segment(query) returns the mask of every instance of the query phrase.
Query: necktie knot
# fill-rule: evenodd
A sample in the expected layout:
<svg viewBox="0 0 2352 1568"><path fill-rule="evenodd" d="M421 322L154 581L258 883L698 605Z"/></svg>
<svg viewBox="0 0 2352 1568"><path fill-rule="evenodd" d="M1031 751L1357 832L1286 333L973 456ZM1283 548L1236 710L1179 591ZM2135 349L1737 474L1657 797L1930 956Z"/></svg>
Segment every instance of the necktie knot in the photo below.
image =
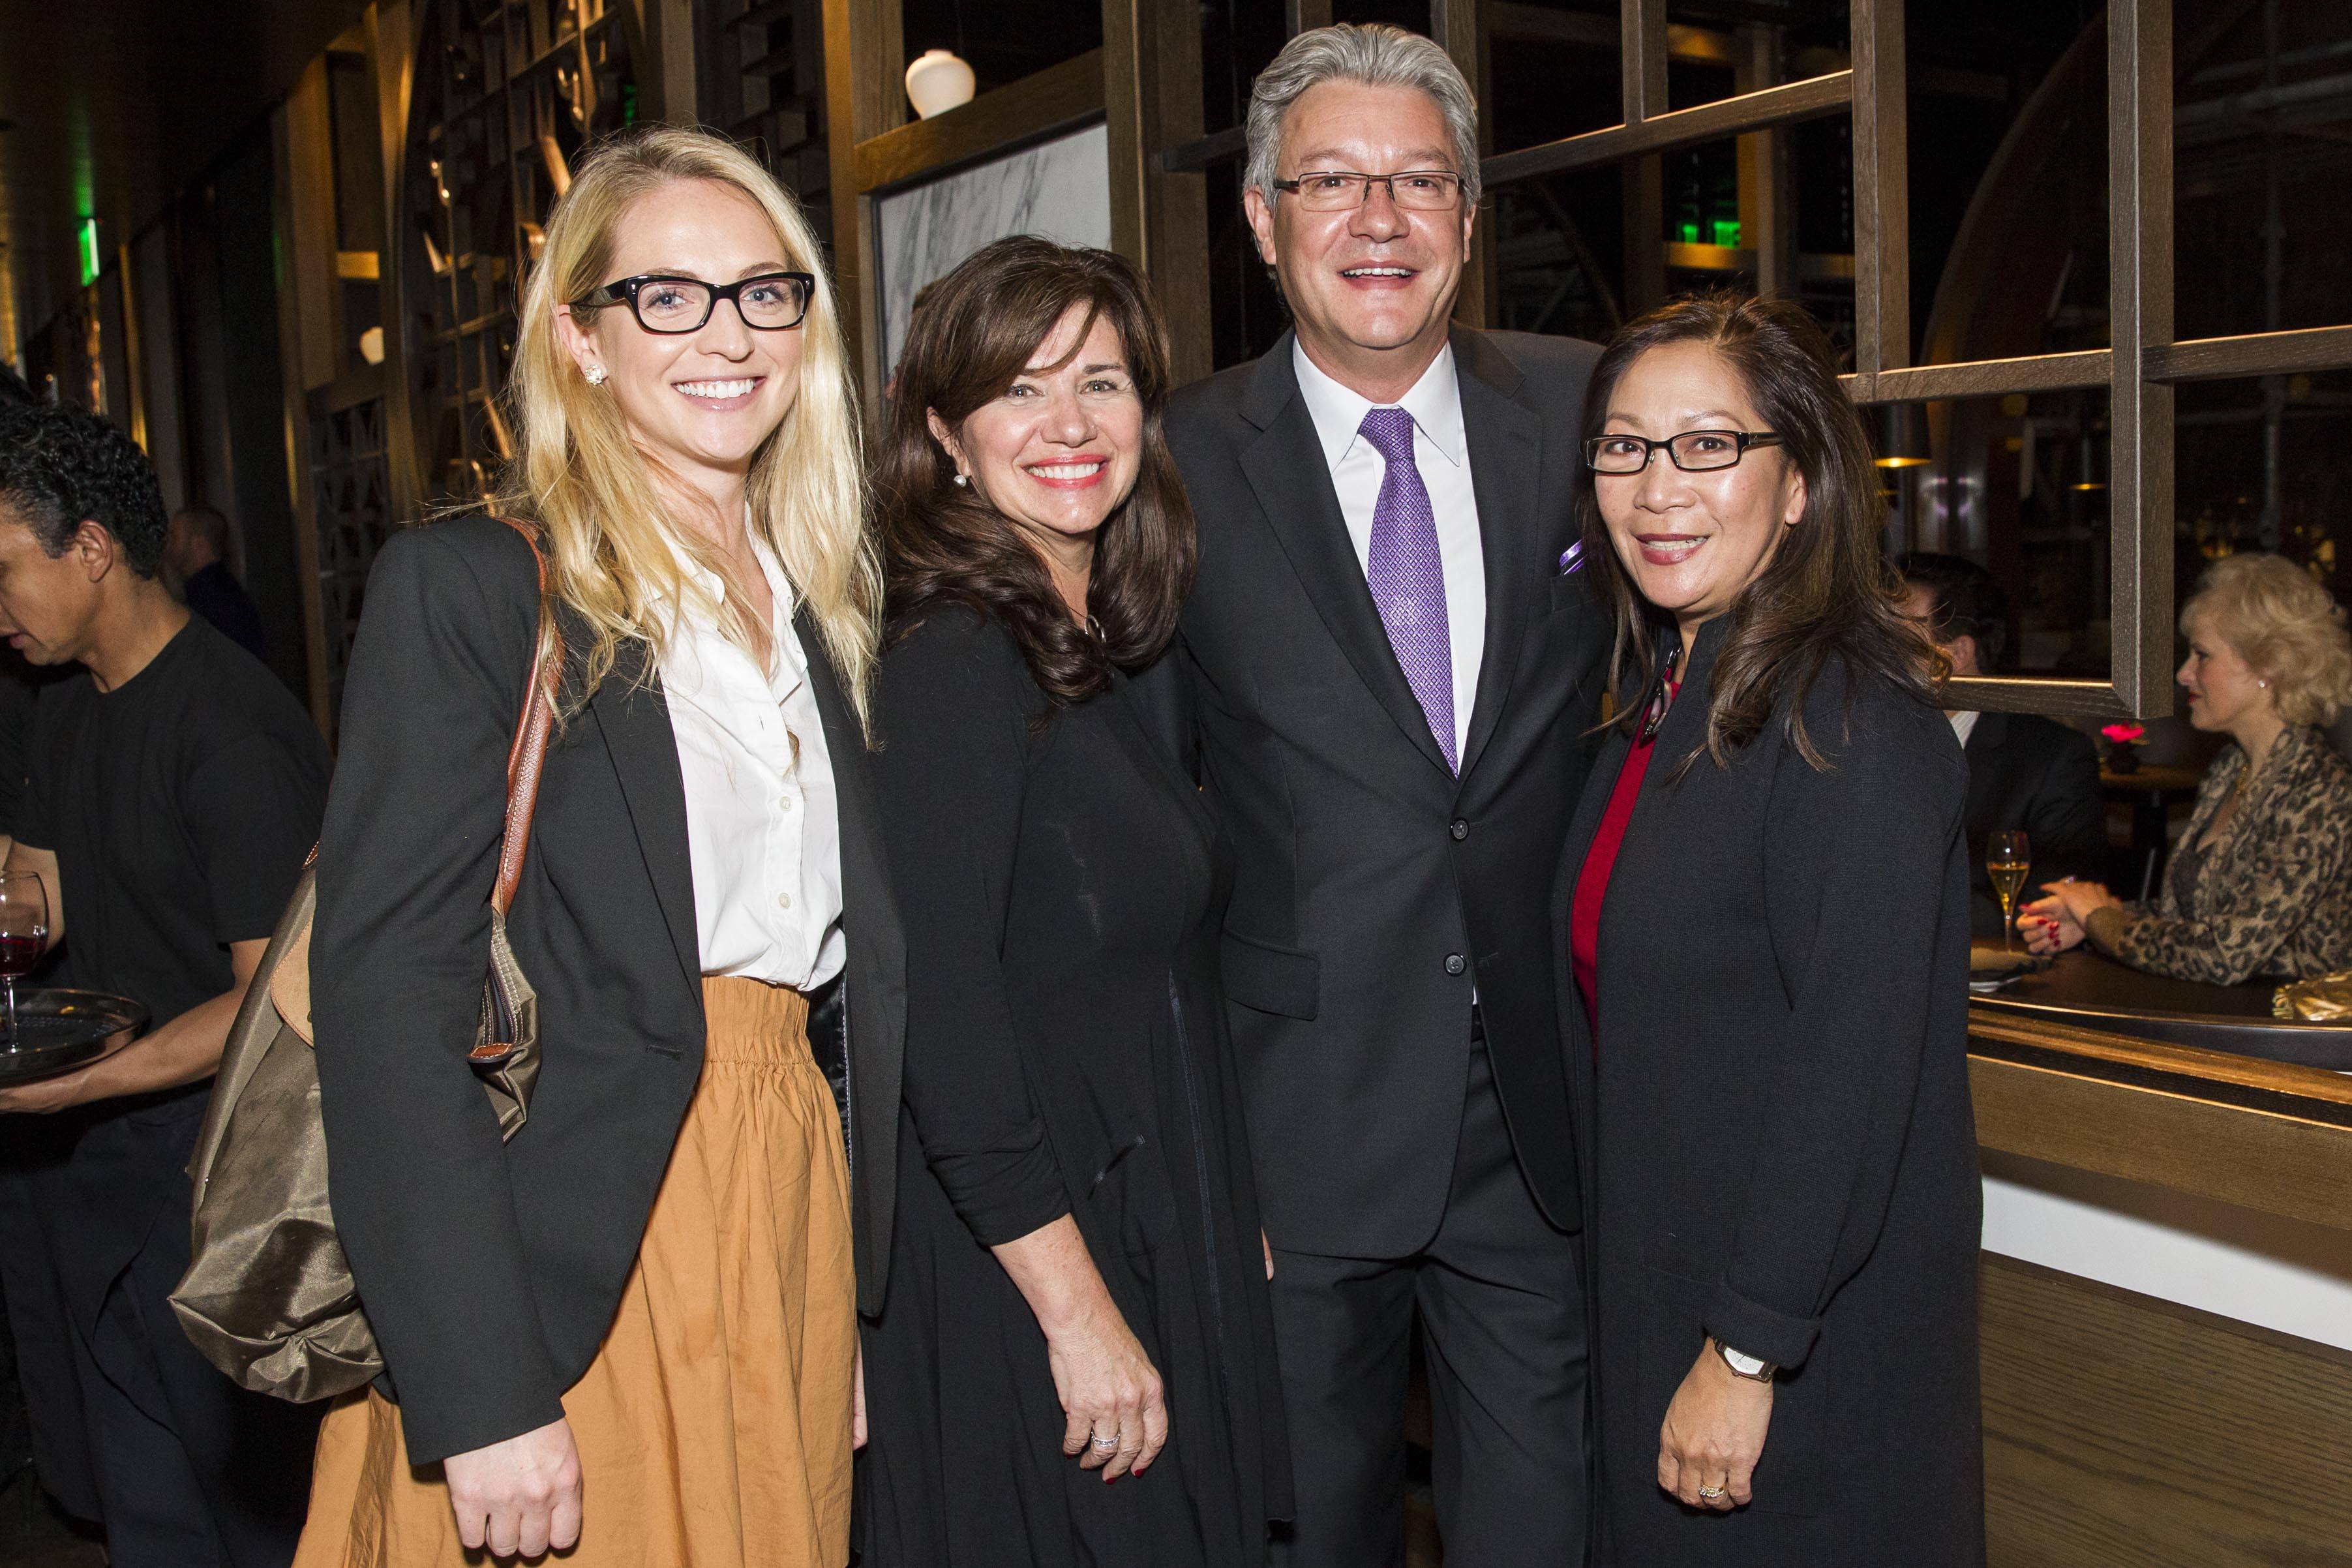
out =
<svg viewBox="0 0 2352 1568"><path fill-rule="evenodd" d="M1412 414L1402 406L1372 407L1364 415L1359 432L1391 463L1412 460L1414 423Z"/></svg>

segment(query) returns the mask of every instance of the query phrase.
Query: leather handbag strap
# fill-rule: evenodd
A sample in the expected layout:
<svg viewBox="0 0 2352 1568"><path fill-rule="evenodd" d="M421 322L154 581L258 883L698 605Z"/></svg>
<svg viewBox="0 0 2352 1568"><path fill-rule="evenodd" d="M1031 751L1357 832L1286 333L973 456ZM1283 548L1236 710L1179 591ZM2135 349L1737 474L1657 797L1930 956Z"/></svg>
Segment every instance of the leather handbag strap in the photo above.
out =
<svg viewBox="0 0 2352 1568"><path fill-rule="evenodd" d="M510 750L508 766L508 795L497 875L490 902L499 920L505 920L518 886L530 831L545 752L552 726L554 701L553 672L560 670L563 658L562 637L547 607L547 563L535 528L512 518L500 517L531 549L537 572L541 612L541 624L525 699Z"/></svg>

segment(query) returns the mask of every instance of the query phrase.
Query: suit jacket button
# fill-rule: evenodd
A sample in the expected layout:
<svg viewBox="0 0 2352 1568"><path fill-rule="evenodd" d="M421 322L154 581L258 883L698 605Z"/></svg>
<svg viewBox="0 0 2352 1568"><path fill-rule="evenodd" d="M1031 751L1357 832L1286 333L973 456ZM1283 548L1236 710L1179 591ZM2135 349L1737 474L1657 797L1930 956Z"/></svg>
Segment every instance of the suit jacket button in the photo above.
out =
<svg viewBox="0 0 2352 1568"><path fill-rule="evenodd" d="M1456 819L1449 826L1449 832L1452 838L1457 842L1467 838L1469 832L1469 826L1465 820Z"/></svg>
<svg viewBox="0 0 2352 1568"><path fill-rule="evenodd" d="M1444 963L1445 973L1451 975L1459 975L1465 973L1466 966L1466 962L1463 954L1454 953L1446 956Z"/></svg>

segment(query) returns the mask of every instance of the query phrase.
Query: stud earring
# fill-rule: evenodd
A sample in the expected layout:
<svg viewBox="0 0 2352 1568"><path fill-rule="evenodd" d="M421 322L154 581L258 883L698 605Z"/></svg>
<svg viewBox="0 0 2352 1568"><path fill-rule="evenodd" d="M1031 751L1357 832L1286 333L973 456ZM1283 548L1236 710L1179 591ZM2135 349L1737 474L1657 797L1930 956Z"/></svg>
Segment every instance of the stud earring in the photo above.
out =
<svg viewBox="0 0 2352 1568"><path fill-rule="evenodd" d="M968 486L968 476L959 471L953 477L952 482L959 488L964 488Z"/></svg>
<svg viewBox="0 0 2352 1568"><path fill-rule="evenodd" d="M602 364L593 364L587 368L584 374L587 383L593 386L602 385L606 380L609 374Z"/></svg>

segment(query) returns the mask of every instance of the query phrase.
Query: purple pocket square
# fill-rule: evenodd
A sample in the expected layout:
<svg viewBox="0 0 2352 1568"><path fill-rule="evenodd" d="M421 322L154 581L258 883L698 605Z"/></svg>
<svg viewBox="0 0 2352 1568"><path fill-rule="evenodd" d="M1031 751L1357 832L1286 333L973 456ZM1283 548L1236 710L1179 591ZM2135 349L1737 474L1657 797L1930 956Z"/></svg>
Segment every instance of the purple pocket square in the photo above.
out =
<svg viewBox="0 0 2352 1568"><path fill-rule="evenodd" d="M1560 575L1566 575L1580 570L1583 563L1583 546L1580 540L1570 544L1559 557L1559 572Z"/></svg>

